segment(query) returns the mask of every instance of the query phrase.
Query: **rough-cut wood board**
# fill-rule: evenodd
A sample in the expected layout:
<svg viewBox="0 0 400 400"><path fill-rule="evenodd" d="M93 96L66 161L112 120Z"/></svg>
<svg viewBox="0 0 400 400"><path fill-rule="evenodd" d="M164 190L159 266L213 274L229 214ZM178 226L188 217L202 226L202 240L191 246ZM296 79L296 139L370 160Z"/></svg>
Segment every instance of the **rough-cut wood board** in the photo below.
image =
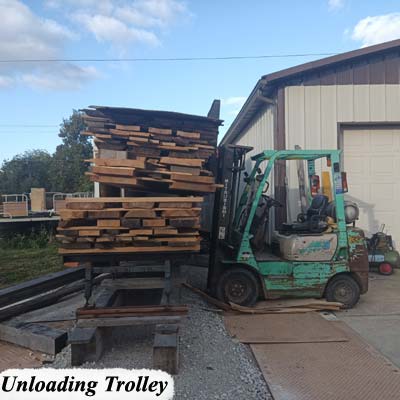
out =
<svg viewBox="0 0 400 400"><path fill-rule="evenodd" d="M122 167L141 168L145 168L145 161L143 160L119 159L106 159L97 158L93 159L86 160L84 161L94 163L97 165L95 166L116 167Z"/></svg>
<svg viewBox="0 0 400 400"><path fill-rule="evenodd" d="M168 157L161 157L160 160L160 164L171 165L185 166L190 167L190 166L195 167L201 167L204 161L205 160L199 159L182 158Z"/></svg>
<svg viewBox="0 0 400 400"><path fill-rule="evenodd" d="M94 237L100 236L101 232L100 230L79 230L79 236L96 236Z"/></svg>
<svg viewBox="0 0 400 400"><path fill-rule="evenodd" d="M162 227L166 225L166 220L164 219L143 219L142 222L143 226L146 227Z"/></svg>
<svg viewBox="0 0 400 400"><path fill-rule="evenodd" d="M116 254L137 253L141 253L154 252L158 253L167 252L171 252L200 251L200 244L192 246L172 247L167 246L147 247L133 247L129 246L125 247L116 247L109 249L76 249L78 250L70 249L59 249L59 254L63 255L82 254L104 254L111 253Z"/></svg>
<svg viewBox="0 0 400 400"><path fill-rule="evenodd" d="M104 200L98 199L100 201L94 202L88 202L86 198L83 202L81 198L79 201L72 201L72 199L68 199L66 203L66 207L67 209L76 210L100 210L104 208L105 206Z"/></svg>
<svg viewBox="0 0 400 400"><path fill-rule="evenodd" d="M121 225L126 228L132 229L133 228L140 228L141 226L141 221L140 219L130 218L123 218L121 221Z"/></svg>
<svg viewBox="0 0 400 400"><path fill-rule="evenodd" d="M132 209L125 213L124 217L127 218L154 218L156 217L156 213L154 210L148 209Z"/></svg>
<svg viewBox="0 0 400 400"><path fill-rule="evenodd" d="M180 173L186 173L192 175L196 175L196 176L200 175L200 168L193 168L184 166L180 166L172 165L170 167L171 172Z"/></svg>
<svg viewBox="0 0 400 400"><path fill-rule="evenodd" d="M119 227L121 226L120 219L98 219L97 222L97 226L100 227L108 227L106 228L113 227Z"/></svg>
<svg viewBox="0 0 400 400"><path fill-rule="evenodd" d="M190 132L182 131L178 130L177 132L177 136L186 138L195 139L200 139L200 133L196 132Z"/></svg>
<svg viewBox="0 0 400 400"><path fill-rule="evenodd" d="M121 130L136 131L140 131L140 126L136 125L130 125L120 124L116 124L116 129Z"/></svg>
<svg viewBox="0 0 400 400"><path fill-rule="evenodd" d="M132 236L143 235L151 235L153 234L153 230L151 229L132 229L131 231L130 229L128 235Z"/></svg>
<svg viewBox="0 0 400 400"><path fill-rule="evenodd" d="M122 214L122 211L117 210L103 209L105 210L93 211L88 211L87 218L92 219L99 219L97 218L105 219L110 218L112 219L117 218L121 218Z"/></svg>
<svg viewBox="0 0 400 400"><path fill-rule="evenodd" d="M12 286L0 290L0 308L44 292L75 281L84 278L85 273L84 268L77 268L73 270L63 271L53 273L28 281Z"/></svg>
<svg viewBox="0 0 400 400"><path fill-rule="evenodd" d="M203 202L203 197L195 196L183 196L181 197L175 196L171 197L113 197L91 198L87 198L83 201L77 198L71 198L67 200L67 205L81 202L85 205L89 203L92 204L99 203L104 205L104 203L119 203L123 202L142 203L155 202L172 203L170 202L176 203L185 202L198 203Z"/></svg>
<svg viewBox="0 0 400 400"><path fill-rule="evenodd" d="M172 134L172 130L170 129L165 129L149 127L148 130L148 132L157 134L162 135L170 135Z"/></svg>
<svg viewBox="0 0 400 400"><path fill-rule="evenodd" d="M199 216L202 209L198 208L193 208L191 209L174 209L166 210L162 211L162 216L166 218L173 217L184 217Z"/></svg>
<svg viewBox="0 0 400 400"><path fill-rule="evenodd" d="M63 209L58 211L60 218L65 220L68 219L82 219L87 218L88 214L87 211L81 210L71 210Z"/></svg>
<svg viewBox="0 0 400 400"><path fill-rule="evenodd" d="M131 177L129 176L134 176L135 172L135 168L123 167L118 167L98 166L93 166L92 168L92 172L96 174L113 175L122 176L126 176Z"/></svg>
<svg viewBox="0 0 400 400"><path fill-rule="evenodd" d="M215 192L217 186L213 185L209 185L193 183L185 182L176 182L176 181L169 185L169 189L184 190L199 192L204 192L211 193Z"/></svg>
<svg viewBox="0 0 400 400"><path fill-rule="evenodd" d="M193 204L194 203L185 202L181 203L175 202L177 203L170 203L160 202L159 204L159 208L178 208L187 209L192 208Z"/></svg>
<svg viewBox="0 0 400 400"><path fill-rule="evenodd" d="M149 203L143 202L123 202L122 204L124 208L129 209L139 208L140 209L151 209L154 207L154 203L152 202L147 202Z"/></svg>
<svg viewBox="0 0 400 400"><path fill-rule="evenodd" d="M314 311L302 314L255 314L225 315L223 319L229 333L243 343L313 343L347 341L349 337L340 330L335 328L331 321L327 321Z"/></svg>
<svg viewBox="0 0 400 400"><path fill-rule="evenodd" d="M30 324L19 322L10 322L12 321L0 324L0 340L15 344L33 350L48 354L54 355L58 353L66 346L68 337L67 332L61 330L38 324Z"/></svg>
<svg viewBox="0 0 400 400"><path fill-rule="evenodd" d="M178 181L183 181L197 183L207 184L211 184L215 183L215 181L214 177L208 176L191 176L174 173L170 175L170 179Z"/></svg>
<svg viewBox="0 0 400 400"><path fill-rule="evenodd" d="M89 175L91 180L96 182L112 184L126 186L134 186L138 185L138 183L137 179L132 177L132 178L119 177L107 175L103 175L97 174L94 175L90 173L86 173L84 174Z"/></svg>
<svg viewBox="0 0 400 400"><path fill-rule="evenodd" d="M153 233L155 236L162 235L172 235L179 234L178 230L174 228L166 227L164 228L154 228Z"/></svg>

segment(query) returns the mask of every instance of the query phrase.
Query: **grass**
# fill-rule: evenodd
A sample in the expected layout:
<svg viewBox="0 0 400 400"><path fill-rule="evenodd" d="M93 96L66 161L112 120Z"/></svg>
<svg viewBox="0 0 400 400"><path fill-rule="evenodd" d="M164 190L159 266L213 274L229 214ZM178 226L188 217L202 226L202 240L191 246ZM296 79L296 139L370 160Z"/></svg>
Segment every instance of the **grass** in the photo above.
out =
<svg viewBox="0 0 400 400"><path fill-rule="evenodd" d="M42 233L34 235L19 235L0 240L0 288L12 285L44 275L53 272L59 271L63 269L63 265L60 257L57 253L57 246L49 242L49 238Z"/></svg>

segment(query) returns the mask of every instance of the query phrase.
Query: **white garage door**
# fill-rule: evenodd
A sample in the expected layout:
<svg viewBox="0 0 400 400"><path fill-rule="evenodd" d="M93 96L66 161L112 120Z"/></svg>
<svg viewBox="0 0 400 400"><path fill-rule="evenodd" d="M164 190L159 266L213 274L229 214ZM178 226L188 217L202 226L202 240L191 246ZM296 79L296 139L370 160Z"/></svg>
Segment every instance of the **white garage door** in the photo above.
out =
<svg viewBox="0 0 400 400"><path fill-rule="evenodd" d="M397 247L400 248L400 129L381 129L369 128L367 129L353 129L345 130L343 134L344 164L344 169L347 173L349 189L348 198L355 201L360 206L360 218L357 225L364 229L367 237L378 230L385 223L385 231L392 235Z"/></svg>

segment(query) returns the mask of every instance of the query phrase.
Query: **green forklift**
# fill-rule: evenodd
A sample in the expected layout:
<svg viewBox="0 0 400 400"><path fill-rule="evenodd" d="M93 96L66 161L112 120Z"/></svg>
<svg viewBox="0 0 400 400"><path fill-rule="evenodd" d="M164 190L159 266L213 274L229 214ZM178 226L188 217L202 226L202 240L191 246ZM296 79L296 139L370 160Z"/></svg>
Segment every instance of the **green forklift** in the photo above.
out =
<svg viewBox="0 0 400 400"><path fill-rule="evenodd" d="M343 303L345 308L352 308L368 289L368 255L363 231L354 226L358 213L355 203L346 203L344 197L347 187L345 175L341 170L340 150L267 150L250 158L253 166L250 174L246 174L246 154L253 148L230 145L219 149L218 181L224 185L215 198L208 279L208 291L221 300L251 307L258 299L274 299L288 297L315 297ZM308 184L304 185L309 201L308 209L298 215L296 222L282 223L277 227L273 217L279 214L279 208L286 206L269 195L270 181L282 174L274 173L292 160L300 160L307 164ZM330 201L327 195L319 193L319 178L316 174L316 160L325 161L329 169L332 188Z"/></svg>

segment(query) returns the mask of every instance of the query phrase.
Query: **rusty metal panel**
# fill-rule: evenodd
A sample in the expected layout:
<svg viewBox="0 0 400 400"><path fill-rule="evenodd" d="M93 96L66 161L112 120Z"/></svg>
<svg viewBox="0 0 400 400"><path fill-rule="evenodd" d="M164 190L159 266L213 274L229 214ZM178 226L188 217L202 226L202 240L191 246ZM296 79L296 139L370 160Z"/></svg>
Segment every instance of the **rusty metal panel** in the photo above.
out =
<svg viewBox="0 0 400 400"><path fill-rule="evenodd" d="M275 400L336 400L341 399L364 400L393 400L399 398L400 388L400 370L391 363L373 348L361 340L359 336L342 322L336 321L330 323L347 333L351 339L347 342L325 343L258 344L251 344L251 348L267 382Z"/></svg>
<svg viewBox="0 0 400 400"><path fill-rule="evenodd" d="M38 352L34 351L1 341L0 342L0 372L10 369L14 368L18 369L25 368L37 368L41 367L42 363L42 354Z"/></svg>
<svg viewBox="0 0 400 400"><path fill-rule="evenodd" d="M314 311L302 314L248 314L232 315L228 314L224 315L224 322L229 333L243 343L314 343L327 342L348 341L347 335L342 331L334 327L331 321L327 321Z"/></svg>

